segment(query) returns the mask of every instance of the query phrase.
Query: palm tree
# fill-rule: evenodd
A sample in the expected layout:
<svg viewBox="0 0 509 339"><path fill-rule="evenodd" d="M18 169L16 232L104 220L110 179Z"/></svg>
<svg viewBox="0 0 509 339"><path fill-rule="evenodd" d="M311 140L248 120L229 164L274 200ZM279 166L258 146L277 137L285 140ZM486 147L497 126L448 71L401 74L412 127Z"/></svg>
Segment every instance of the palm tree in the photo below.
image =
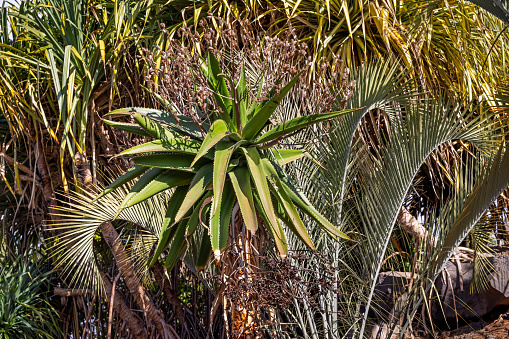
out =
<svg viewBox="0 0 509 339"><path fill-rule="evenodd" d="M414 128L405 120L402 129L394 130L393 124L402 118L392 113L393 107L385 105L382 114L378 112L374 121L374 126L385 126L390 119L389 136L366 127L374 116L351 122L350 126L343 120L338 128L338 133L323 141L313 154L321 161L332 165L327 172L319 173L317 179L312 179L296 170L295 174L308 192L314 192L325 215L332 220L346 220L343 232L350 228L361 242L352 247L324 241L323 253L335 253L330 257L333 266L349 264L337 278L344 283L340 287L344 296L357 296L353 301L332 294L318 298L324 310L316 312L306 304L296 303L295 318L303 332L312 337L321 331L331 338L358 330L357 335L362 335L369 321L366 308L371 304L373 311L377 309L376 296L373 291L380 272L391 267L402 269L402 263L409 262L412 269L413 284L409 289L408 303L399 310L399 317L407 315L406 321L400 322L400 337L411 322L416 311L430 296L432 283L466 236L472 233L473 246L477 249L489 250L488 244L483 242L490 237L480 220L487 210L494 215L500 215L503 204L494 207L489 205L508 187L506 168L508 155L502 139L498 153L484 141L499 140L500 135L489 133L472 144L456 140L443 145L456 154L449 171L452 175L450 193L445 193L446 200L426 206L421 212L425 222L423 227L412 217L422 232L420 240L415 234L410 235L410 248L416 256L403 252L395 238L394 227L400 228L401 210L422 191L417 177L423 177L417 169L431 165L429 159L423 162L429 154L438 159L446 149L435 142L436 151L423 155L420 161L414 156L424 149L421 145L429 145L428 133L416 135L409 133ZM348 159L350 139L368 143L372 153L376 148L372 144L380 144L380 137L391 139L390 144L376 154L376 160L358 173L359 155ZM443 108L427 110L435 105L422 106L416 110L404 109L399 112L422 112L431 119L445 113L448 108L458 104L439 101ZM488 131L491 121L477 121L478 126L465 123L464 127ZM467 147L474 151L477 160L475 164L466 155ZM401 200L392 206L388 196L396 196L399 190ZM344 127L354 131L359 124L359 135L354 139L353 134L345 133ZM320 274L317 270L315 274L304 274L305 280L314 280ZM435 121L437 127L446 133L444 121ZM345 185L352 185L350 196L344 197ZM404 175L406 166L418 166L411 171ZM311 234L313 239L322 239L320 232ZM497 4L478 3L487 9ZM342 311L343 319L336 317L337 309ZM500 12L489 11L500 18L504 14ZM482 261L482 253L478 253L475 261ZM330 208L338 205L346 205L350 208ZM406 188L396 189L407 180ZM389 321L389 326L394 330L395 322ZM315 264L311 261L309 265L312 273ZM366 289L359 294L359 284ZM403 147L395 145L395 141L403 143ZM476 108L481 112L487 112L481 107ZM365 135L366 131L377 135ZM446 187L442 185L442 197ZM469 113L465 111L467 123ZM393 259L400 256L401 260Z"/></svg>
<svg viewBox="0 0 509 339"><path fill-rule="evenodd" d="M6 193L2 202L3 221L13 219L4 233L6 237L22 237L29 247L32 239L42 236L34 230L52 215L55 228L49 232L75 246L70 239L77 234L60 228L68 215L60 216L55 191L60 189L81 190L83 197L72 203L79 205L84 201L97 208L104 207L99 202L111 205L109 211L93 220L113 220L128 192L116 193L117 203L106 196L94 202L88 195L95 192L90 184L102 181L101 173L118 166L126 170L131 164L119 156L110 162L111 156L131 147L151 135L124 116L121 121L101 120L104 115L114 109L132 106L159 107L168 110L160 84L165 81L156 75L147 83L142 69L151 65L147 58L137 59L137 55L147 56L149 50L157 67L164 59L163 50L183 25L204 33L196 21L206 15L207 3L193 2L194 7L185 7L188 2L144 1L115 1L73 2L58 0L40 0L35 2L21 2L20 7L1 7L0 59L2 127L0 132L6 141L1 151L2 188ZM307 1L295 2L287 1L275 4L282 7L268 10L256 2L242 4L219 2L212 7L213 12L227 19L226 24L239 24L233 17L262 19L256 24L274 34L286 29L286 18L290 19L299 39L312 47L313 60L319 64L321 56L331 59L340 56L354 73L367 57L389 59L398 54L408 70L407 78L425 79L421 88L447 88L462 97L476 98L482 89L497 88L505 56L499 47L505 44L506 35L496 36L502 26L490 16L474 10L474 6L451 2L447 5L432 3L421 6L411 1L396 6L391 2L358 3L325 1L323 7ZM174 326L185 326L189 312L182 315L182 304L171 289L168 276L157 263L148 271L145 264L156 249L151 247L160 240L160 218L143 211L153 224L132 215L156 206L164 211L174 191L170 189L160 205L147 205L152 198L122 210L117 218L133 221L129 223L100 223L88 229L81 259L96 257L98 265L84 264L90 276L80 282L89 287L89 279L104 292L116 313L125 319L132 336L144 337L152 324L158 325L161 332L172 332L156 312L148 312L150 320L136 316L129 306L133 300L150 311L158 296L149 289L144 289L152 275L164 291L165 303L176 308L179 320L174 320ZM337 226L347 221L348 211L360 210L363 204L349 198L351 190L358 189L357 171L344 170L361 163L356 155L365 153L342 146L330 152L331 159L322 159L321 153L307 144L306 148L322 164L338 163L338 177L331 175L332 171L319 174L322 200L311 199L318 210ZM362 94L353 94L349 108L366 107L343 117L338 129L346 133L337 141L323 142L322 150L340 142L350 145L360 118L379 105L386 107L388 101L399 100L405 105L408 88L392 92L391 81L400 84L403 77L387 64L386 71L363 68L355 84L343 88L345 105L352 88L363 88L360 80L369 75L372 80L387 74ZM209 255L207 245L208 234L199 226L187 236L184 227L168 238L188 240L192 246L186 252L183 246L162 251L171 268L182 257L194 269L204 267ZM326 253L340 245L325 239L322 233L307 226L315 223L311 217L292 211L293 218L307 230L296 229L300 237L285 232L290 249L303 245L297 239ZM313 105L307 100L297 100L301 84L291 88L271 119L282 122ZM308 152L286 149L276 152L261 151L261 157L268 156L280 177L281 171L294 173L284 158L306 161ZM275 207L282 205L291 208L280 195L276 183L269 189L274 201L268 200ZM317 188L309 184L304 172L298 172L297 182L311 192ZM211 204L202 204L203 210L197 218L209 223ZM255 67L246 62L246 70L252 86L256 85ZM82 300L68 317L78 316L78 309L89 312ZM228 173L223 190L236 191ZM301 77L323 80L317 69ZM414 37L430 37L421 45L412 44ZM326 201L331 201L339 210L328 211ZM240 238L242 233L233 226L228 231ZM99 225L102 231L95 236L97 246L92 247L95 231ZM120 283L114 284L117 269L121 271ZM239 67L230 78L239 81ZM145 96L143 86L150 87L153 93ZM241 204L233 210L243 217ZM76 321L75 333L85 326ZM286 217L275 210L283 225ZM271 216L256 215L257 222ZM457 38L465 35L476 37L471 40ZM271 232L258 227L259 235ZM312 131L321 135L321 125ZM341 21L347 12L351 19ZM160 30L159 22L165 22L165 28ZM427 23L422 31L419 22ZM291 141L300 134L284 139ZM253 206L259 202L253 196ZM309 27L319 29L310 33ZM391 241L385 247L390 251Z"/></svg>
<svg viewBox="0 0 509 339"><path fill-rule="evenodd" d="M335 338L348 334L363 338L371 322L367 315L378 310L375 287L379 280L380 273L391 266L402 267L402 261L409 260L413 274L413 284L408 291L407 302L392 319L408 316L401 324L401 336L423 300L427 300L432 283L459 245L480 219L493 201L509 186L507 178L509 155L501 135L493 132L498 123L492 116L480 117L476 112L479 107L462 104L443 97L412 100L407 96L398 97L401 81L395 68L390 69L381 65L372 65L361 68L348 106L367 107L364 111L349 115L338 121L337 129L310 151L319 162L327 165L327 172L317 168L315 177L309 176L309 165L294 169L294 174L321 211L353 239L355 243L329 241L319 230L310 234L313 240L321 242L320 253L330 253L331 266L341 268L329 282L340 288L343 298L334 293L317 297L323 310L315 311L307 302L295 301L294 319L306 336ZM449 142L458 140L456 148L460 155L454 163L452 190L438 205L428 206L424 213L425 224L419 238L416 231L409 236L416 256L396 261L391 257L408 255L403 252L395 240L395 232L401 211L419 190L416 177L427 158ZM373 129L371 137L364 132L355 132L360 124L370 124L368 114L373 108L377 109L376 125L381 127ZM303 281L319 279L324 273L315 270L316 261L310 261L307 266L311 273L303 273ZM466 144L474 152L472 157L467 156ZM293 238L289 238L289 246L296 247ZM396 322L388 322L393 331Z"/></svg>
<svg viewBox="0 0 509 339"><path fill-rule="evenodd" d="M340 66L355 69L370 58L381 61L394 58L400 61L401 67L407 69L418 83L422 90L429 90L437 93L442 90L452 91L464 99L471 100L482 94L492 97L495 93L491 88L505 77L501 67L504 63L505 55L501 52L506 43L507 36L497 34L505 27L493 17L477 10L475 5L461 1L433 2L411 1L355 1L343 0L305 1L285 0L273 10L266 11L273 16L275 10L279 15L270 24L271 32L279 33L285 30L293 30L300 40L308 44L316 64L324 56L330 63L340 58L344 63Z"/></svg>
<svg viewBox="0 0 509 339"><path fill-rule="evenodd" d="M162 43L159 35L158 17L178 13L173 6L166 6L148 1L101 1L92 3L85 1L42 0L22 2L18 6L2 7L0 60L2 124L6 145L2 150L3 187L8 191L7 198L15 208L5 210L4 219L11 213L16 218L9 233L15 234L19 232L37 237L42 235L29 230L27 224L39 227L56 212L56 190L83 190L102 177L97 175L103 169L109 167L103 155L116 154L116 148L128 138L116 135L99 119L104 112L121 105L143 105L144 99L138 95L140 80L132 77L129 70L140 66L132 57L141 46L155 48ZM114 310L124 316L131 333L138 337L146 337L146 327L132 312L118 292L107 289L106 294L113 295ZM112 237L109 244L119 260L118 240L114 233L108 232ZM149 305L144 294L140 292L136 294L141 304ZM32 219L27 223L18 218L21 213ZM73 320L75 334L80 331L80 323ZM164 325L155 312L154 324ZM103 281L106 286L114 287L110 281ZM83 311L88 313L88 307L82 302ZM143 291L140 284L135 284L137 291ZM179 17L175 30L182 22ZM49 230L54 236L59 231ZM126 166L118 162L114 166ZM78 316L76 307L72 310ZM154 39L144 39L144 35ZM57 223L60 217L54 216Z"/></svg>

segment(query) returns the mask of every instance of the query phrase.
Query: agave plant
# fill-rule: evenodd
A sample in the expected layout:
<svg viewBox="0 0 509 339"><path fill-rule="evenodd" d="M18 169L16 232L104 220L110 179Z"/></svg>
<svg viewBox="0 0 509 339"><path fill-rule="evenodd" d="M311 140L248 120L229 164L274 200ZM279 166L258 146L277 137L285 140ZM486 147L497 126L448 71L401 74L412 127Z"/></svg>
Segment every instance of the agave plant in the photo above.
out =
<svg viewBox="0 0 509 339"><path fill-rule="evenodd" d="M108 122L118 128L143 135L148 135L156 139L121 152L125 156L140 155L133 158L135 166L109 186L98 198L141 175L122 203L120 209L128 208L145 200L164 190L175 188L164 219L156 249L150 263L154 263L165 249L170 246L165 265L171 267L186 248L185 236L193 233L199 223L200 213L206 205L210 204L209 233L211 239L203 239L211 245L202 244L202 249L214 252L216 258L227 245L231 216L234 205L238 204L246 227L252 234L256 233L260 223L264 225L274 241L280 255L284 257L288 253L287 243L281 221L311 249L315 249L299 214L298 209L311 217L333 237L347 239L349 238L319 213L290 179L280 170L282 165L307 155L304 150L277 149L273 147L286 137L314 124L328 120L346 113L347 111L314 114L293 119L275 126L270 126L270 119L278 105L299 78L300 73L278 91L273 87L269 92L270 98L259 102L251 100L244 70L236 83L231 76L222 73L217 59L209 52L206 65L202 67L220 112L202 117L205 121L197 123L190 118L179 114L177 107L169 106L169 111L138 108L129 108L112 111L109 115L134 114L136 124ZM208 259L209 253L204 253L203 258ZM203 262L197 265L203 267Z"/></svg>

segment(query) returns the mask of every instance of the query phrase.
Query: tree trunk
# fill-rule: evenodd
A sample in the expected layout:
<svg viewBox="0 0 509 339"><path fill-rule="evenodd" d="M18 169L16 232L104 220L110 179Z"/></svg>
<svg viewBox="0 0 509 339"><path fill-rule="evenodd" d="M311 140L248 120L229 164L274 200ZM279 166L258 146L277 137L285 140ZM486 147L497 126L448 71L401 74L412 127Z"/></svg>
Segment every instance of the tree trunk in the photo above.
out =
<svg viewBox="0 0 509 339"><path fill-rule="evenodd" d="M164 272L165 268L158 262L156 262L153 267L154 276L156 281L161 287L169 303L175 307L177 318L183 326L183 327L187 329L187 324L185 320L182 304L175 293L170 287L169 281L164 277Z"/></svg>
<svg viewBox="0 0 509 339"><path fill-rule="evenodd" d="M48 167L46 162L46 158L40 140L35 145L35 156L37 160L36 167L37 175L40 179L40 183L42 187L42 191L45 205L52 220L55 221L59 220L58 212L54 209L57 203ZM53 233L55 231L50 228Z"/></svg>
<svg viewBox="0 0 509 339"><path fill-rule="evenodd" d="M125 253L123 249L123 246L119 239L118 233L110 222L105 222L98 227L101 231L106 242L110 248L126 285L140 307L146 316L156 327L160 335L164 338L178 338L178 336L173 328L166 323L158 310L149 296L146 292L135 272L134 267Z"/></svg>
<svg viewBox="0 0 509 339"><path fill-rule="evenodd" d="M144 339L148 337L146 327L145 329L144 323L140 317L133 313L127 305L123 296L118 292L120 291L115 291L115 294L113 302L113 307L119 316L126 324L132 334L134 338ZM112 288L112 284L107 276L101 271L100 272L105 285L106 294L109 302L111 300Z"/></svg>
<svg viewBox="0 0 509 339"><path fill-rule="evenodd" d="M411 214L405 206L402 206L397 220L401 226L410 236L419 241L421 244L425 242L427 237L429 236L427 231L424 226L420 224L416 218ZM433 238L429 240L434 248L436 245L436 239Z"/></svg>
<svg viewBox="0 0 509 339"><path fill-rule="evenodd" d="M99 227L106 242L110 248L117 264L120 273L126 285L145 315L156 327L159 333L163 339L178 338L178 336L173 328L166 323L150 297L146 292L139 279L132 264L124 251L123 245L119 239L118 233L110 222L104 222ZM84 190L90 191L94 188L89 164L85 156L77 152L75 158L76 170L76 174L81 183ZM111 284L106 278L105 283ZM129 319L123 319L128 323ZM104 280L104 273L101 272Z"/></svg>
<svg viewBox="0 0 509 339"><path fill-rule="evenodd" d="M260 265L258 254L263 253L262 246L262 242L258 238L252 237L250 233L243 225L243 220L241 214L238 210L238 205L235 205L232 215L232 223L233 227L230 227L231 252L226 254L226 264L223 264L222 270L223 280L227 286L225 289L226 293L227 304L222 306L226 309L230 308L232 317L232 327L234 338L241 339L256 339L262 337L260 322L260 313L258 295L253 288L253 278L257 276L260 272ZM259 227L258 234L260 234L262 227ZM254 253L254 247L258 253Z"/></svg>

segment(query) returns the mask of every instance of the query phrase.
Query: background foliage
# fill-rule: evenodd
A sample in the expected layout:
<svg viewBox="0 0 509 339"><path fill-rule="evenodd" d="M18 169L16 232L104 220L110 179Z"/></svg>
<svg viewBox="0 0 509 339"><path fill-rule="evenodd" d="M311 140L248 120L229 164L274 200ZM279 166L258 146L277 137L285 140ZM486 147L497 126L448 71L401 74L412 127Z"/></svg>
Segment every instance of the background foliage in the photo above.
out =
<svg viewBox="0 0 509 339"><path fill-rule="evenodd" d="M372 293L379 271L420 271L403 312L408 324L423 317L415 317L431 287L426 277L434 278L459 243L485 253L494 245L505 244L508 206L507 153L505 145L507 130L507 7L493 8L492 3L456 1L233 1L23 0L16 4L5 3L0 10L0 131L2 143L0 156L3 270L2 304L11 306L14 299L34 307L6 313L2 330L7 338L31 331L43 337L60 335L77 337L136 336L128 324L136 319L152 337L157 333L155 320L135 315L130 319L116 306L110 311L111 290L130 309L141 308L127 278L119 275L121 264L103 231L89 230L89 243L69 257L48 256L44 251L56 244L79 244L79 239L60 229L73 214L76 221L89 213L102 222L114 216L127 191L121 189L99 205L92 201L97 192L134 164L129 158L113 156L152 139L130 132L140 131L132 117L104 118L110 111L132 107L164 109L169 101L191 118L198 100L211 94L199 80L185 71L190 58L205 58L209 46L221 64L237 65L230 75L235 83L239 81L243 64L249 84L256 85L264 74L261 97L279 81L286 85L300 69L304 73L275 111L274 124L310 114L355 108L359 110L286 139L277 147L304 150L313 156L314 162L306 157L283 167L285 174L297 182L318 210L355 241L335 242L319 229L311 218L299 215L320 255L311 253L292 234L286 233L290 257L280 262L269 246L262 263L277 275L294 271L299 278L277 288L295 291L285 295L287 308L268 296L264 316L266 336L297 334L307 338L333 338L349 333L365 335L368 314L363 308L377 305ZM166 323L183 337L226 337L228 316L214 300L219 285L217 269L211 264L198 274L195 266L201 249L190 246L169 272L145 265L151 254L154 235L143 228L158 228L172 194L171 190L136 206L125 222L116 221L111 224L147 295ZM405 230L397 219L403 207L420 222L424 231L420 240ZM61 264L78 258L94 259L95 275L87 265L66 272ZM106 293L96 296L88 290L92 280L103 282ZM48 305L40 296L54 293L62 300ZM480 208L466 221L462 213L472 205ZM200 230L193 235L198 244L207 232ZM260 286L274 288L274 280L269 277ZM39 252L28 259L17 254ZM25 317L45 319L39 322L27 322ZM431 330L429 319L419 325ZM78 280L71 280L80 269L83 273Z"/></svg>

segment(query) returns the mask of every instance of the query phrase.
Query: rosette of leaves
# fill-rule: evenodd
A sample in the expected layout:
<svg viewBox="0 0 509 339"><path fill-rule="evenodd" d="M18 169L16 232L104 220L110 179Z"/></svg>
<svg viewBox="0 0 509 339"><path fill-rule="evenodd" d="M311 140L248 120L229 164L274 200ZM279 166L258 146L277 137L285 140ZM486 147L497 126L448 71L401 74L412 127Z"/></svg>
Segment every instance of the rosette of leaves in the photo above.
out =
<svg viewBox="0 0 509 339"><path fill-rule="evenodd" d="M318 212L282 169L284 164L309 155L303 150L275 148L277 144L286 137L312 125L329 120L350 111L343 111L320 113L295 118L276 125L271 124L271 118L282 100L298 80L300 73L292 79L278 91L276 87L270 88L267 100L252 100L244 69L237 82L230 76L222 73L217 60L210 52L201 69L206 78L217 108L202 124L186 116L178 114L178 109L168 104L168 111L142 108L126 108L113 111L109 115L134 114L135 124L106 121L110 125L129 132L151 137L155 140L130 148L120 154L124 156L133 156L134 166L116 180L97 197L100 198L133 179L139 178L120 206L119 211L139 203L165 190L174 188L174 192L168 206L155 251L150 261L152 265L169 246L165 266L172 267L187 247L187 240L201 223L209 229L203 233L196 265L199 270L204 267L212 251L217 257L227 245L234 204L238 203L244 225L253 235L262 224L271 236L280 255L284 257L288 250L282 223L311 249L316 250L298 212L303 212L313 219L334 238L349 238Z"/></svg>

